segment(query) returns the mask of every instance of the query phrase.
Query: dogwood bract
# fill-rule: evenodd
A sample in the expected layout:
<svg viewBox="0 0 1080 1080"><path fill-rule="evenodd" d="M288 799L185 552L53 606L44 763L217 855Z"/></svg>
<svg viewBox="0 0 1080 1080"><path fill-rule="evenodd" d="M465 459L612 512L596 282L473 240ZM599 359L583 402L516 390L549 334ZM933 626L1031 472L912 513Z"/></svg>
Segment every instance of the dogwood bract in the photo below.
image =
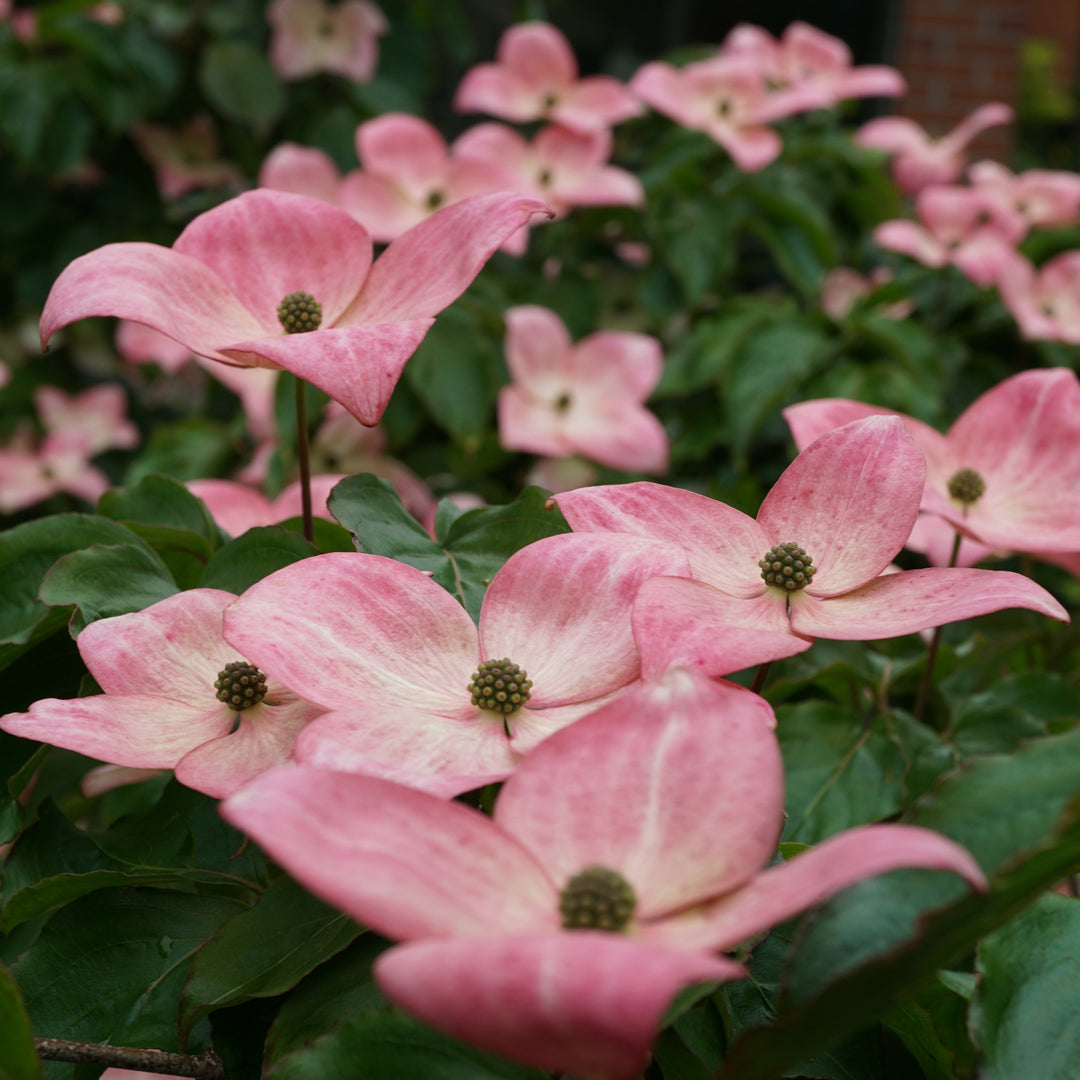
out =
<svg viewBox="0 0 1080 1080"><path fill-rule="evenodd" d="M629 1080L642 1071L666 1006L680 986L740 977L740 965L717 956L864 878L904 866L948 870L980 888L984 878L970 854L935 832L901 825L866 826L843 833L783 865L769 868L783 824L783 766L768 704L746 690L676 669L654 684L642 684L532 751L504 786L491 817L379 779L290 766L263 776L222 805L225 818L248 833L307 888L367 926L406 943L381 956L375 977L392 1000L430 1025L517 1061L590 1078Z"/></svg>
<svg viewBox="0 0 1080 1080"><path fill-rule="evenodd" d="M106 245L71 262L54 284L41 317L42 346L60 327L91 315L113 315L149 325L206 357L236 366L283 368L321 388L366 425L378 422L405 363L421 342L438 313L462 293L497 247L534 215L551 213L539 200L508 193L477 196L438 212L401 236L372 263L372 239L366 230L343 210L309 197L263 189L243 194L193 219L171 248L136 242Z"/></svg>

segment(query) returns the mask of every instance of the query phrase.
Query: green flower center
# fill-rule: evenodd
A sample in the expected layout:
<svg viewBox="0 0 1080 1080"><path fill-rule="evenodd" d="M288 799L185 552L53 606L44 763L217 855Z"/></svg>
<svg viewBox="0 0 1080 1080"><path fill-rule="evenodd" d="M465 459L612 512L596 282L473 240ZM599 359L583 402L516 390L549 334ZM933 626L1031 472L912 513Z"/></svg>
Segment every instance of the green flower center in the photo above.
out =
<svg viewBox="0 0 1080 1080"><path fill-rule="evenodd" d="M799 545L793 542L788 542L773 546L759 562L762 578L767 584L791 592L803 589L810 584L816 571L811 558Z"/></svg>
<svg viewBox="0 0 1080 1080"><path fill-rule="evenodd" d="M555 406L556 411L560 413L565 413L569 408L571 404L571 397L568 393L563 393L556 399Z"/></svg>
<svg viewBox="0 0 1080 1080"><path fill-rule="evenodd" d="M602 866L591 866L570 879L560 894L559 909L562 916L562 926L567 929L589 929L616 932L623 930L631 920L636 906L636 897L632 886L618 873Z"/></svg>
<svg viewBox="0 0 1080 1080"><path fill-rule="evenodd" d="M277 316L286 333L292 334L317 330L322 320L321 304L309 293L299 291L287 295L277 307Z"/></svg>
<svg viewBox="0 0 1080 1080"><path fill-rule="evenodd" d="M219 674L214 684L217 700L227 704L234 711L240 712L259 704L265 699L267 692L266 675L248 661L235 661L227 664Z"/></svg>
<svg viewBox="0 0 1080 1080"><path fill-rule="evenodd" d="M443 192L439 190L432 190L429 194L426 200L426 207L432 211L439 209L443 204L445 200L445 196Z"/></svg>
<svg viewBox="0 0 1080 1080"><path fill-rule="evenodd" d="M986 487L985 482L979 474L970 468L965 468L956 472L949 480L947 486L950 497L966 506L974 504L985 493Z"/></svg>
<svg viewBox="0 0 1080 1080"><path fill-rule="evenodd" d="M528 679L524 670L507 658L484 661L473 675L468 687L473 705L503 715L509 715L526 704L529 699L532 682Z"/></svg>
<svg viewBox="0 0 1080 1080"><path fill-rule="evenodd" d="M551 185L553 178L552 171L544 167L538 175L538 181L541 186L546 187Z"/></svg>

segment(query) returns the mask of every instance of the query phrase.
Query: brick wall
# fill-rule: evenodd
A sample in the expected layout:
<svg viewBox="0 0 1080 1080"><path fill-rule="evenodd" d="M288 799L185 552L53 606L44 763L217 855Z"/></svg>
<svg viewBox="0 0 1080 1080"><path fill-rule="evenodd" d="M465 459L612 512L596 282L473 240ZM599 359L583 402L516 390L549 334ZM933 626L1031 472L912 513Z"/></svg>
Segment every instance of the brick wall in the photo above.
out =
<svg viewBox="0 0 1080 1080"><path fill-rule="evenodd" d="M1061 79L1066 87L1075 78L1080 37L1080 0L906 0L903 5L896 39L897 53L895 62L909 82L909 95L898 103L898 112L921 123L933 134L942 135L982 103L998 100L1015 105L1017 96L1020 45L1032 37L1050 38L1062 47ZM1007 128L994 128L980 135L971 149L975 157L1008 157L1012 135Z"/></svg>

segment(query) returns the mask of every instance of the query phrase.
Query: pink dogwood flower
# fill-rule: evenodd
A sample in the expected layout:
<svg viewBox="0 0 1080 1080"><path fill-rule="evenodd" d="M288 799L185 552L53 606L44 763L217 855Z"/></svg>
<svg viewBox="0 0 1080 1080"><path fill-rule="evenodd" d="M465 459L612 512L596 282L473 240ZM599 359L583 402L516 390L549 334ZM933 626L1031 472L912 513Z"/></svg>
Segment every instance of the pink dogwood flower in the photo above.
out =
<svg viewBox="0 0 1080 1080"><path fill-rule="evenodd" d="M715 675L712 638L736 626L845 640L872 640L899 636L1007 607L1026 607L1068 622L1066 611L1052 596L1023 576L1002 571L933 569L884 573L909 536L922 498L926 469L922 453L898 416L871 416L825 433L802 452L765 497L756 520L729 506L693 492L646 483L580 489L553 497L575 532L629 534L675 544L687 552L693 580L649 581L635 603L635 630L643 656L686 633L683 662L693 662Z"/></svg>
<svg viewBox="0 0 1080 1080"><path fill-rule="evenodd" d="M1056 256L1037 268L1019 254L1004 266L996 279L1002 301L1016 320L1022 335L1026 340L1047 340L1080 345L1080 251L1069 251Z"/></svg>
<svg viewBox="0 0 1080 1080"><path fill-rule="evenodd" d="M993 550L1074 552L1080 550L1080 379L1068 368L1024 371L999 383L968 407L945 435L913 418L854 401L831 399L804 402L783 410L797 446L806 447L830 430L871 415L895 416L904 424L927 461L926 485L921 497L922 509L947 521L957 530Z"/></svg>
<svg viewBox="0 0 1080 1080"><path fill-rule="evenodd" d="M335 553L306 559L276 572L248 590L226 617L226 635L236 648L266 670L276 671L299 692L323 705L329 713L304 733L297 748L298 761L323 767L376 774L448 797L505 777L515 770L521 754L639 678L640 662L630 623L631 604L640 584L650 576L686 574L685 554L667 545L613 539L595 546L588 539L564 535L533 543L515 554L497 573L486 591L477 628L457 600L428 576L406 564L374 555ZM519 687L494 703L481 693L488 675Z"/></svg>
<svg viewBox="0 0 1080 1080"><path fill-rule="evenodd" d="M10 514L34 505L59 493L67 493L94 504L109 487L108 478L90 463L90 435L84 431L74 430L47 435L38 446L29 432L19 432L7 447L0 449L0 513Z"/></svg>
<svg viewBox="0 0 1080 1080"><path fill-rule="evenodd" d="M349 173L339 186L338 203L361 223L378 243L393 240L443 207L472 196L499 191L522 190L511 167L503 161L478 161L452 153L438 130L424 119L401 113L390 113L360 125L355 134L356 148L362 168Z"/></svg>
<svg viewBox="0 0 1080 1080"><path fill-rule="evenodd" d="M700 61L678 68L664 62L651 62L639 69L630 83L632 90L654 109L687 128L703 132L724 148L738 168L745 172L758 172L778 157L782 149L781 137L767 124L801 110L802 106L794 101L778 101L769 91L764 71L756 59L743 55L727 55Z"/></svg>
<svg viewBox="0 0 1080 1080"><path fill-rule="evenodd" d="M85 450L87 456L93 456L111 448L129 449L137 446L140 440L139 430L125 415L127 402L124 390L117 384L101 384L73 396L56 387L41 384L34 390L34 404L43 427L48 434L62 434L82 433L86 435Z"/></svg>
<svg viewBox="0 0 1080 1080"><path fill-rule="evenodd" d="M837 267L826 274L822 282L820 300L822 310L836 321L843 321L858 302L871 294L875 289L891 280L892 272L886 267L877 267L867 277L848 267ZM915 307L910 300L902 300L889 304L878 304L873 308L874 312L884 318L905 319Z"/></svg>
<svg viewBox="0 0 1080 1080"><path fill-rule="evenodd" d="M225 818L249 834L307 888L364 924L404 943L385 952L375 965L376 979L392 1001L434 1027L506 1057L547 1070L607 1080L628 1080L642 1074L663 1015L676 990L693 983L726 981L743 975L741 966L720 955L867 877L906 866L950 871L980 889L986 881L969 853L935 832L904 825L867 826L842 833L787 863L770 867L783 822L783 767L768 705L750 692L677 669L653 684L642 685L534 749L502 789L492 817L376 778L295 767L266 774L222 805Z"/></svg>
<svg viewBox="0 0 1080 1080"><path fill-rule="evenodd" d="M344 211L315 199L262 189L237 197L195 218L170 249L147 243L113 243L74 260L56 280L40 320L43 346L61 326L91 315L111 315L147 324L210 359L242 367L283 368L323 389L366 425L379 420L405 363L433 324L434 316L463 292L495 249L535 214L549 213L540 201L507 193L474 197L437 213L392 243L373 264L371 235Z"/></svg>
<svg viewBox="0 0 1080 1080"><path fill-rule="evenodd" d="M596 332L574 346L560 317L546 308L530 305L510 309L505 316L507 328L505 352L513 384L501 389L498 400L499 439L504 448L558 457L580 455L616 469L657 473L667 470L668 440L661 423L642 405L658 382L664 365L659 341L647 335L624 332Z"/></svg>
<svg viewBox="0 0 1080 1080"><path fill-rule="evenodd" d="M132 137L142 154L153 168L159 191L163 199L175 199L190 191L229 184L237 188L243 178L236 166L219 158L219 145L213 122L209 116L201 115L176 130L153 124L137 125L132 131Z"/></svg>
<svg viewBox="0 0 1080 1080"><path fill-rule="evenodd" d="M134 364L155 363L170 375L174 375L194 359L194 355L188 347L146 325L121 319L116 326L115 346L118 353L127 361Z"/></svg>
<svg viewBox="0 0 1080 1080"><path fill-rule="evenodd" d="M466 74L455 95L454 106L458 111L483 113L516 122L547 120L582 133L604 130L639 114L642 106L618 80L606 75L578 79L578 66L569 42L557 28L544 22L530 22L511 27L503 34L498 45L496 63L477 65Z"/></svg>
<svg viewBox="0 0 1080 1080"><path fill-rule="evenodd" d="M897 184L905 193L916 194L929 186L951 184L961 177L967 161L966 150L969 143L984 130L994 126L1011 123L1015 117L1012 108L1002 103L989 103L980 107L948 134L938 139L931 138L915 121L901 117L883 117L868 122L856 132L855 141L862 146L893 154L892 173Z"/></svg>
<svg viewBox="0 0 1080 1080"><path fill-rule="evenodd" d="M773 87L772 98L779 107L795 112L832 107L842 101L853 98L903 95L907 89L906 82L897 70L883 65L853 66L850 49L843 41L801 21L789 23L779 41L760 27L743 24L735 28L720 46L722 56L743 56L757 63Z"/></svg>
<svg viewBox="0 0 1080 1080"><path fill-rule="evenodd" d="M276 146L263 162L258 175L258 186L275 190L310 196L337 205L342 176L332 158L322 150L288 142Z"/></svg>
<svg viewBox="0 0 1080 1080"><path fill-rule="evenodd" d="M559 126L546 126L530 142L517 132L502 124L486 123L475 126L464 133L453 143L453 154L459 160L472 162L477 168L508 169L512 177L512 189L542 200L560 217L576 206L643 206L644 192L639 180L628 171L608 164L614 142L608 130L581 133ZM524 227L503 246L510 254L522 254L527 246L528 228Z"/></svg>
<svg viewBox="0 0 1080 1080"><path fill-rule="evenodd" d="M222 613L237 597L216 589L193 589L167 598L139 612L99 620L86 627L76 639L81 658L105 693L71 700L47 699L35 702L27 713L10 713L0 719L0 728L12 734L65 748L114 764L142 769L174 769L179 782L217 798L226 796L266 769L289 760L299 730L325 710L300 698L277 679L256 669L222 637Z"/></svg>
<svg viewBox="0 0 1080 1080"><path fill-rule="evenodd" d="M378 38L390 28L381 10L368 0L345 0L331 5L320 0L273 0L266 11L273 33L270 48L270 60L281 76L289 80L301 79L321 71L331 72L361 83L369 81L374 75L378 59Z"/></svg>
<svg viewBox="0 0 1080 1080"><path fill-rule="evenodd" d="M1015 245L1023 237L1026 227L1011 214L1004 212L1000 204L986 193L976 189L954 186L926 187L917 196L916 207L919 223L903 220L882 222L874 231L874 238L881 247L905 254L928 266L938 268L952 264L978 285L987 286L995 283L1016 258Z"/></svg>
<svg viewBox="0 0 1080 1080"><path fill-rule="evenodd" d="M245 484L222 479L210 478L186 482L186 488L205 503L216 524L235 538L252 528L276 524L301 515L302 509L302 495L300 481L290 484L273 500ZM315 475L311 477L312 512L314 516L329 520L335 520L327 508L327 500L332 489L344 476L338 475Z"/></svg>
<svg viewBox="0 0 1080 1080"><path fill-rule="evenodd" d="M1065 171L1032 169L1016 174L997 162L983 161L972 165L967 173L974 188L985 192L1001 203L1004 212L1014 214L1025 229L1033 227L1056 227L1075 224L1080 216L1080 175Z"/></svg>

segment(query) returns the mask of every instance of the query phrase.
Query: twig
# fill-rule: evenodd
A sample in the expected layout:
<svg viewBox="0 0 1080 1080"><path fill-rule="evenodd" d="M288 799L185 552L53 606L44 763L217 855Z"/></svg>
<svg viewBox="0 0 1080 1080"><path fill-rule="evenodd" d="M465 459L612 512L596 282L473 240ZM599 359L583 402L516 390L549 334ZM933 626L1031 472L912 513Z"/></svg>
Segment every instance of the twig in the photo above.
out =
<svg viewBox="0 0 1080 1080"><path fill-rule="evenodd" d="M91 1064L194 1078L198 1080L226 1080L222 1062L212 1051L193 1056L154 1049L134 1048L43 1038L36 1038L34 1044L41 1060Z"/></svg>

